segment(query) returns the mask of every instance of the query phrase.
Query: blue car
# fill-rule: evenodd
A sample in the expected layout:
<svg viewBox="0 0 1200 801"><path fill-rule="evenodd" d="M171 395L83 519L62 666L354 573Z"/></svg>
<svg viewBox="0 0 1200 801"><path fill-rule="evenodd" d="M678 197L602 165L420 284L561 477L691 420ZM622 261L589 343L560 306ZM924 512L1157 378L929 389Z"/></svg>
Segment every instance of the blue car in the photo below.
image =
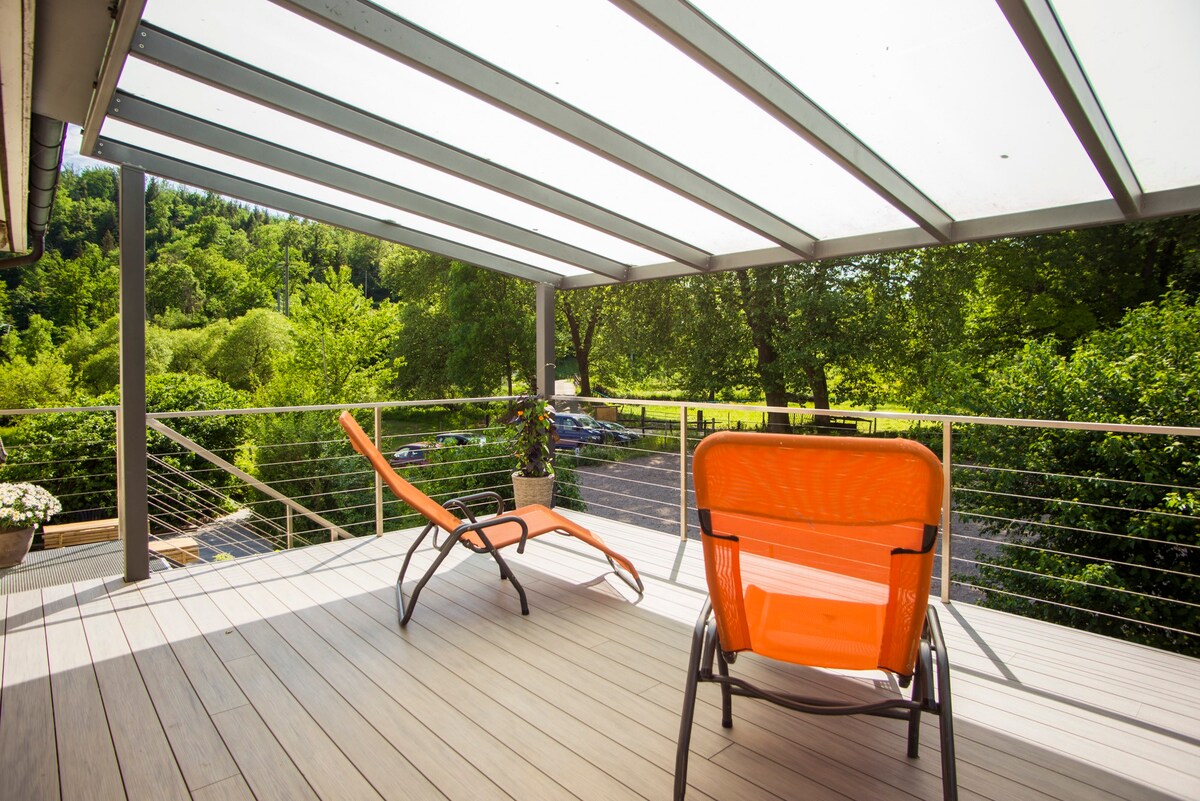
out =
<svg viewBox="0 0 1200 801"><path fill-rule="evenodd" d="M601 427L590 416L582 414L560 413L555 412L554 420L559 440L555 444L555 448L559 450L574 450L578 452L585 444L603 444L606 438Z"/></svg>

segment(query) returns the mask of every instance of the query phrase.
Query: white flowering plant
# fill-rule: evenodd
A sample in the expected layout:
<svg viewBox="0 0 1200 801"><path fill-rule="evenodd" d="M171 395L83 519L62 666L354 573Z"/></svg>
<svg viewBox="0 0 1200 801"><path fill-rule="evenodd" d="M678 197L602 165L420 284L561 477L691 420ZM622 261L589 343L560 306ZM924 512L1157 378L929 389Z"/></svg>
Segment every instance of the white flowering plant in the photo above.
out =
<svg viewBox="0 0 1200 801"><path fill-rule="evenodd" d="M63 509L60 502L47 489L28 483L0 483L0 527L13 529L26 528L48 520Z"/></svg>

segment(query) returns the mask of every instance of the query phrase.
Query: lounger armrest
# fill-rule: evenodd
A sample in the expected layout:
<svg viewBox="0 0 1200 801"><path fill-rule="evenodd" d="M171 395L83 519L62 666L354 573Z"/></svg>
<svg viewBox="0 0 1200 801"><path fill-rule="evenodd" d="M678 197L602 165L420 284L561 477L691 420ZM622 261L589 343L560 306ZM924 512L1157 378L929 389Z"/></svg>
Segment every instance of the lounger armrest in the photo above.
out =
<svg viewBox="0 0 1200 801"><path fill-rule="evenodd" d="M517 545L517 553L523 553L529 533L527 523L523 518L515 516L497 516L482 521L478 521L463 525L455 532L456 536L468 531L476 531L486 547L490 550L495 550L485 532L486 528L506 523L515 523L519 525L522 533Z"/></svg>
<svg viewBox="0 0 1200 801"><path fill-rule="evenodd" d="M451 499L443 504L444 508L450 509L457 508L466 516L471 523L479 522L469 505L473 502L487 500L495 501L496 507L494 516L502 515L504 511L504 499L496 493L491 491L487 491Z"/></svg>

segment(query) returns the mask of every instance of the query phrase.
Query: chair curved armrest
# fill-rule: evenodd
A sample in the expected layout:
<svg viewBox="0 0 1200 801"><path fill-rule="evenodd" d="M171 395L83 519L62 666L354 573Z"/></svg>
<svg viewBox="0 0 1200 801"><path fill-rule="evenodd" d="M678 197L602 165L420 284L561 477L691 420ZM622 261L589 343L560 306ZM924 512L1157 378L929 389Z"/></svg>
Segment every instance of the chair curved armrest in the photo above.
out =
<svg viewBox="0 0 1200 801"><path fill-rule="evenodd" d="M496 550L485 533L485 528L507 523L515 523L519 525L522 533L517 545L517 553L523 553L529 534L528 525L522 517L509 515L501 515L484 520L461 525L453 534L457 537L468 531L475 531L489 551Z"/></svg>
<svg viewBox="0 0 1200 801"><path fill-rule="evenodd" d="M485 491L448 500L442 506L447 509L458 508L468 519L472 523L478 522L477 518L469 506L471 502L486 500L494 501L496 505L495 516L503 515L504 509L504 499L494 491Z"/></svg>

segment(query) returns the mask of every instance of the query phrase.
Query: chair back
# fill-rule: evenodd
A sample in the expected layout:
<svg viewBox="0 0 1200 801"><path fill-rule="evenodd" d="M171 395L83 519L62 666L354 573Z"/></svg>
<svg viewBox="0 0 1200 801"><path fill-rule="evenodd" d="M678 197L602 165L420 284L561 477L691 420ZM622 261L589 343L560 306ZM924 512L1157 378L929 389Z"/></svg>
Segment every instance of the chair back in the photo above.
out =
<svg viewBox="0 0 1200 801"><path fill-rule="evenodd" d="M387 460L362 429L349 411L344 411L339 417L339 423L348 435L352 445L357 452L368 459L374 469L397 497L433 523L448 532L452 532L462 524L461 520L408 481L397 474Z"/></svg>
<svg viewBox="0 0 1200 801"><path fill-rule="evenodd" d="M700 513L707 579L722 645L726 651L755 650L745 599L771 597L777 619L766 624L795 627L803 622L788 619L788 596L806 597L806 612L825 609L840 616L841 625L859 626L879 635L868 649L848 635L846 650L829 659L838 649L822 639L819 660L810 660L799 645L786 655L797 661L829 667L883 668L902 675L911 675L927 604L943 485L941 463L927 447L907 440L724 432L707 437L696 449L693 466L696 495ZM755 632L762 628L765 611L755 617Z"/></svg>

